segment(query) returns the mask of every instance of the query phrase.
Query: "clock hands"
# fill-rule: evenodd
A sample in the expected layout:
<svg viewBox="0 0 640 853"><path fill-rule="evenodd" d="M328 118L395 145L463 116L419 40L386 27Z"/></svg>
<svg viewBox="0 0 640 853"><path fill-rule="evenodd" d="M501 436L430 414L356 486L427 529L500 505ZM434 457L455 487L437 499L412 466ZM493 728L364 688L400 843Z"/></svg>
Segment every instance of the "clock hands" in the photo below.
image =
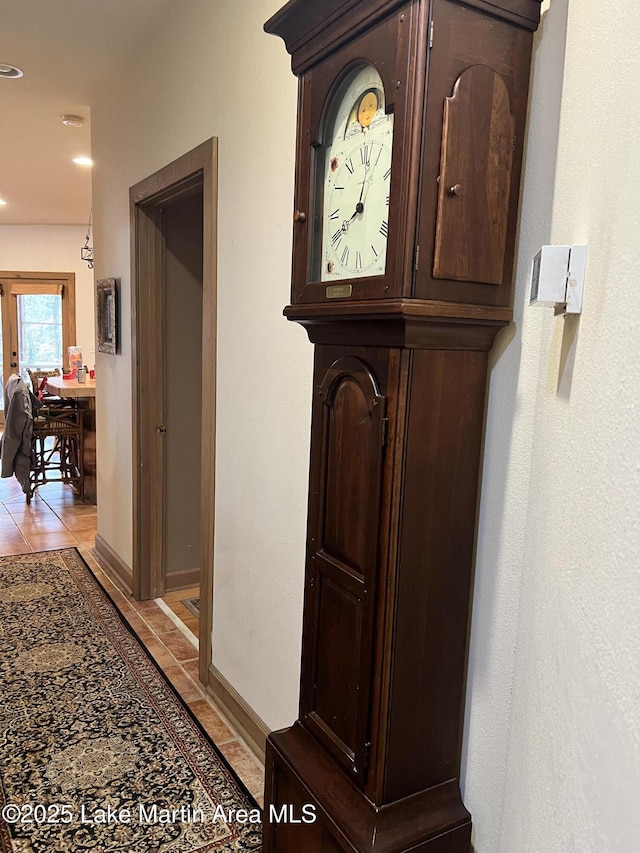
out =
<svg viewBox="0 0 640 853"><path fill-rule="evenodd" d="M359 200L356 205L356 210L352 215L349 220L344 220L342 226L342 231L347 232L349 228L351 223L357 215L364 211L364 204ZM363 183L363 190L364 188L364 181ZM362 197L362 190L361 192L361 199Z"/></svg>
<svg viewBox="0 0 640 853"><path fill-rule="evenodd" d="M361 150L362 164L365 170L365 176L362 182L359 199L356 204L356 208L350 219L343 222L342 229L344 232L348 231L351 223L357 215L364 213L364 205L363 198L365 185L371 183L372 175L368 174L370 167L370 158L373 145L369 146L365 143Z"/></svg>
<svg viewBox="0 0 640 853"><path fill-rule="evenodd" d="M356 210L352 215L349 220L344 220L341 227L341 230L346 233L348 231L352 221L353 221L356 216L364 211L364 204L359 201L356 205Z"/></svg>
<svg viewBox="0 0 640 853"><path fill-rule="evenodd" d="M369 176L367 180L367 192L364 196L363 203L366 201L369 191L369 189L373 182L373 176L374 172L382 154L382 145L379 151L378 156L372 168ZM387 177L385 174L385 178ZM363 187L364 190L364 184Z"/></svg>
<svg viewBox="0 0 640 853"><path fill-rule="evenodd" d="M365 185L370 185L372 181L373 171L370 172L370 168L371 154L373 150L373 142L368 147L366 141L361 149L361 154L362 164L365 170L365 176L362 183L359 200L356 206L356 210L352 218L352 219L359 213L363 213L364 209L364 202L363 200Z"/></svg>
<svg viewBox="0 0 640 853"><path fill-rule="evenodd" d="M380 159L382 152L382 145L378 152L378 156L372 166L371 155L373 152L373 143L369 146L365 143L361 149L362 164L365 170L365 176L362 182L359 199L356 205L356 209L349 220L344 220L342 228L343 232L348 231L351 223L358 214L363 214L365 207L365 203L371 187L373 183L374 173ZM385 175L385 180L388 176L389 175Z"/></svg>
<svg viewBox="0 0 640 853"><path fill-rule="evenodd" d="M364 210L364 205L360 200L356 205L356 209L350 219L346 222L347 226L351 223L351 222L358 214L363 212Z"/></svg>
<svg viewBox="0 0 640 853"><path fill-rule="evenodd" d="M334 253L338 253L338 246L342 246L342 256L336 258L340 266L345 269L349 268L349 259L350 255L356 259L351 261L356 270L363 270L363 253L368 255L370 247L374 265L378 260L381 250L374 241L387 237L385 219L377 234L378 223L376 210L383 216L385 211L379 210L383 197L380 182L375 180L391 157L383 140L370 139L345 153L339 154L342 160L336 190L345 195L344 199L340 198L336 209L330 216L330 220L336 220L337 230L330 235ZM348 206L354 211L350 216L340 220L340 214L345 215L340 209ZM354 232L350 231L355 220L360 222ZM391 169L384 176L384 182L389 178ZM384 166L377 169L382 157ZM363 215L366 207L368 211L366 219ZM371 190L375 182L378 190ZM355 210L353 200L356 193ZM371 200L367 197L372 194Z"/></svg>
<svg viewBox="0 0 640 853"><path fill-rule="evenodd" d="M361 156L365 170L365 177L362 184L359 201L356 207L356 213L363 211L363 194L365 185L371 177L367 174L370 169L370 159L373 146L372 144L367 150L367 145L366 142L361 150ZM360 206L361 210L357 210Z"/></svg>

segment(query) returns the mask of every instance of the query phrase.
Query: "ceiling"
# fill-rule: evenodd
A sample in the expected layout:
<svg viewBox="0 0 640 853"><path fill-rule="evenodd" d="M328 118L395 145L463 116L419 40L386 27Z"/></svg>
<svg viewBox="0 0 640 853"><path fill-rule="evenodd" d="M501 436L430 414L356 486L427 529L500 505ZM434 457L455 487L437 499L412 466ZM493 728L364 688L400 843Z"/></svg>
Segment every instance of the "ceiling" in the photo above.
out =
<svg viewBox="0 0 640 853"><path fill-rule="evenodd" d="M90 107L116 71L118 77L129 63L129 57L151 37L155 24L168 6L177 0L8 0L0 2L0 62L18 66L25 76L15 79L0 79L0 198L8 203L0 208L0 224L87 224L91 198L90 168L72 163L73 157L90 155ZM83 128L71 128L61 125L61 115L80 115L86 120Z"/></svg>

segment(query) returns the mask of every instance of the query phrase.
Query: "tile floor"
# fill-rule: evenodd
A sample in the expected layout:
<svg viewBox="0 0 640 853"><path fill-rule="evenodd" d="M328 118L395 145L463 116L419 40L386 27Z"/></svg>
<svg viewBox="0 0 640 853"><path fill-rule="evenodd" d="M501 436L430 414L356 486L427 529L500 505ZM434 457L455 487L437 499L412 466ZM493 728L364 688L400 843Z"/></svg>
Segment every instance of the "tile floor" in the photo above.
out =
<svg viewBox="0 0 640 853"><path fill-rule="evenodd" d="M110 595L140 639L256 799L262 803L264 769L219 712L198 681L198 651L193 638L174 613L170 615L153 601L138 602L118 589L100 568L92 553L97 526L97 509L78 500L70 488L58 482L39 488L29 507L16 479L0 479L0 556L4 556L76 546L100 582Z"/></svg>
<svg viewBox="0 0 640 853"><path fill-rule="evenodd" d="M199 587L194 587L168 593L163 596L162 600L178 618L194 635L197 639L199 636L199 618L189 609L185 605L182 601L199 597Z"/></svg>

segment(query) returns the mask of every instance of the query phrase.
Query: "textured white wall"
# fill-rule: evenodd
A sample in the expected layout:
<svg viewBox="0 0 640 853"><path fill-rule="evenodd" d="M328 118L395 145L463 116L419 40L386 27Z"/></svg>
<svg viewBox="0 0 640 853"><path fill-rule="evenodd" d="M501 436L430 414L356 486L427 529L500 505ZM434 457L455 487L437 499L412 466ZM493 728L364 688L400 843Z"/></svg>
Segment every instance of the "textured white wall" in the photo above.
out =
<svg viewBox="0 0 640 853"><path fill-rule="evenodd" d="M640 810L636 807L640 780L640 540L638 518L640 499L640 362L638 358L640 187L640 122L636 86L640 78L639 9L631 0L619 3L603 24L602 3L570 2L561 110L557 108L568 0L553 0L537 37L521 225L514 340L494 353L480 522L463 774L465 799L475 822L475 848L478 853L628 853L640 844ZM554 319L552 309L526 308L529 261L542 242L590 244L584 312L579 320Z"/></svg>
<svg viewBox="0 0 640 853"><path fill-rule="evenodd" d="M11 271L54 272L75 273L76 295L76 344L81 346L86 364L93 366L95 357L94 288L93 272L80 258L81 247L85 244L86 226L62 225L5 225L0 227L0 270Z"/></svg>
<svg viewBox="0 0 640 853"><path fill-rule="evenodd" d="M131 566L132 543L130 254L128 188L210 137L219 138L218 324L217 401L214 664L267 723L275 728L290 723L296 716L300 644L312 349L302 330L281 317L289 296L296 102L296 81L290 70L290 59L281 41L263 33L262 24L279 8L278 0L254 0L240 4L223 4L202 0L177 2L121 76L92 109L97 274L122 278L122 355L98 357L101 397L98 413L99 465L99 533L124 561Z"/></svg>

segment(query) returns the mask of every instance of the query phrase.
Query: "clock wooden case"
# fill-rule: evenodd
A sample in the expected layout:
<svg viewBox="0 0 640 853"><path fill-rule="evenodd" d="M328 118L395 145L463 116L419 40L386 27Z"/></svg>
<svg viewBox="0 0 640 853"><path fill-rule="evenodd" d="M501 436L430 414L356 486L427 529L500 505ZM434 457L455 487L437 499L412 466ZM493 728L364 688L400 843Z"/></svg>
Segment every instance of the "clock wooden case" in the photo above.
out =
<svg viewBox="0 0 640 853"><path fill-rule="evenodd" d="M511 320L513 264L532 39L539 20L540 0L346 0L291 0L264 27L284 39L299 81L299 97L291 302L284 314L305 327L315 347L310 476L299 719L288 729L270 734L267 749L263 850L293 853L320 851L470 853L471 820L459 794L459 774L475 529L489 351L497 332ZM311 824L270 820L286 806L298 817L304 804L313 804L318 819Z"/></svg>

